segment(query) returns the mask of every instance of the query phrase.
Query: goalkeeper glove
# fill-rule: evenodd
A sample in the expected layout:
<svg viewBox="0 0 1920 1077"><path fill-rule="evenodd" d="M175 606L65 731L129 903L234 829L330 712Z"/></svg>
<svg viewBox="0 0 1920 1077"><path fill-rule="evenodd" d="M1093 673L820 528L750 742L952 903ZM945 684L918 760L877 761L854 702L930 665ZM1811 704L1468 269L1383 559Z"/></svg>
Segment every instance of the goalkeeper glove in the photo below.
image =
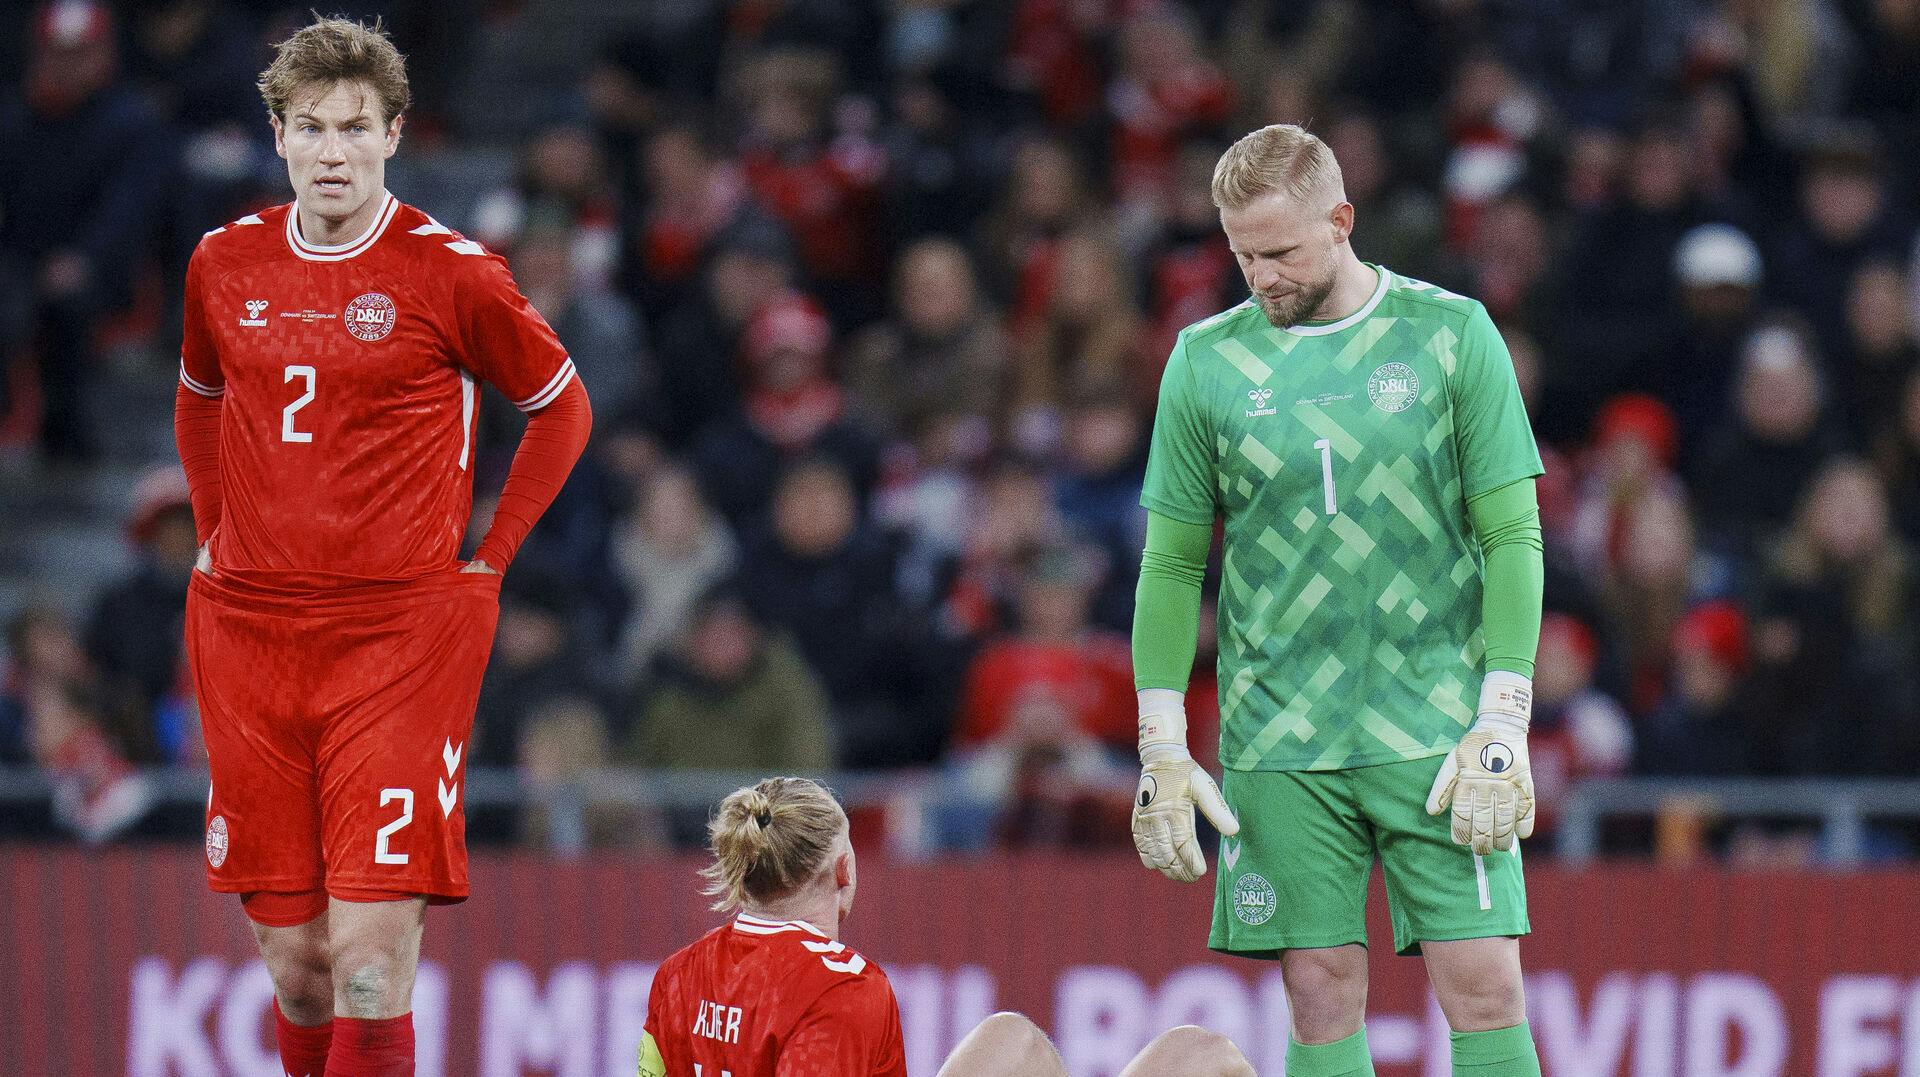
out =
<svg viewBox="0 0 1920 1077"><path fill-rule="evenodd" d="M1140 691L1139 744L1142 772L1132 812L1132 833L1143 864L1178 882L1193 882L1206 873L1206 861L1195 835L1194 809L1196 805L1222 836L1236 835L1240 827L1211 776L1192 759L1186 744L1186 727L1182 693L1164 689L1147 689Z"/></svg>
<svg viewBox="0 0 1920 1077"><path fill-rule="evenodd" d="M1429 815L1437 815L1452 807L1452 837L1455 842L1470 845L1476 855L1511 848L1515 838L1528 838L1533 832L1535 803L1526 739L1531 714L1531 679L1506 671L1490 671L1484 681L1475 723L1445 760L1434 783L1426 806Z"/></svg>

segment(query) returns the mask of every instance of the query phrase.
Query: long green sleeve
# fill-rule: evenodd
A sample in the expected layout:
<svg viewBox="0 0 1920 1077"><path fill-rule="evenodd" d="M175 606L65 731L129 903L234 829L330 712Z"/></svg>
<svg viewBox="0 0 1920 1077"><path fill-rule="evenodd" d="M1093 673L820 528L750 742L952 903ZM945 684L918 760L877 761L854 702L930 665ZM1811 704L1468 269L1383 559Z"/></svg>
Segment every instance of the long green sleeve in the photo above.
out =
<svg viewBox="0 0 1920 1077"><path fill-rule="evenodd" d="M1186 691L1196 653L1199 613L1206 560L1212 539L1212 525L1183 522L1150 509L1134 616L1132 642L1136 688Z"/></svg>
<svg viewBox="0 0 1920 1077"><path fill-rule="evenodd" d="M1483 631L1486 645L1485 668L1532 676L1541 623L1544 567L1542 538L1534 479L1528 478L1498 487L1468 501L1468 517L1484 553Z"/></svg>

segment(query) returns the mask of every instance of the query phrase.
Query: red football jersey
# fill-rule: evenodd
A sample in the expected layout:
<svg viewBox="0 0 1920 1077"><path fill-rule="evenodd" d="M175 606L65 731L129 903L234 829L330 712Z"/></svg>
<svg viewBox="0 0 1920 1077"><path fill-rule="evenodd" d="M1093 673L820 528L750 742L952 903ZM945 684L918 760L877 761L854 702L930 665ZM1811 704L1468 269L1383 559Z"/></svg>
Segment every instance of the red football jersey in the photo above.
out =
<svg viewBox="0 0 1920 1077"><path fill-rule="evenodd" d="M897 1003L887 977L879 967L802 921L772 921L743 914L668 958L657 971L651 988L646 1025L673 1077L905 1077L904 1045Z"/></svg>
<svg viewBox="0 0 1920 1077"><path fill-rule="evenodd" d="M249 216L206 235L194 253L187 273L181 379L196 394L224 397L219 442L224 509L209 546L215 570L239 582L281 586L412 580L454 566L471 511L477 378L493 384L525 412L553 402L574 375L574 367L549 325L517 290L504 260L383 191L383 208L366 234L349 243L323 248L303 239L292 203Z"/></svg>

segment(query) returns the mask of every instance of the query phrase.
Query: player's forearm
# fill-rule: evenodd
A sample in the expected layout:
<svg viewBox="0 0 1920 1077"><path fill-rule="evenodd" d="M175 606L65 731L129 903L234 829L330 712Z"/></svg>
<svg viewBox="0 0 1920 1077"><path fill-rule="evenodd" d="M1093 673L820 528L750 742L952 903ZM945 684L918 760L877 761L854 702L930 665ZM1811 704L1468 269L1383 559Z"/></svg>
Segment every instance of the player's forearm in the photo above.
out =
<svg viewBox="0 0 1920 1077"><path fill-rule="evenodd" d="M176 387L176 401L174 422L177 450L188 481L197 539L203 546L220 522L223 499L223 490L220 466L220 424L224 398L203 396L181 384Z"/></svg>
<svg viewBox="0 0 1920 1077"><path fill-rule="evenodd" d="M1468 503L1469 519L1482 547L1485 560L1483 607L1483 631L1486 645L1485 668L1532 676L1541 623L1544 568L1543 549L1534 480L1525 479L1483 494Z"/></svg>
<svg viewBox="0 0 1920 1077"><path fill-rule="evenodd" d="M576 377L551 404L532 414L519 444L490 527L475 556L503 573L533 526L555 499L586 445L591 431L591 406L585 390Z"/></svg>
<svg viewBox="0 0 1920 1077"><path fill-rule="evenodd" d="M1187 523L1149 511L1146 543L1138 585L1132 637L1136 689L1166 689L1185 693L1196 653L1202 585L1212 526Z"/></svg>

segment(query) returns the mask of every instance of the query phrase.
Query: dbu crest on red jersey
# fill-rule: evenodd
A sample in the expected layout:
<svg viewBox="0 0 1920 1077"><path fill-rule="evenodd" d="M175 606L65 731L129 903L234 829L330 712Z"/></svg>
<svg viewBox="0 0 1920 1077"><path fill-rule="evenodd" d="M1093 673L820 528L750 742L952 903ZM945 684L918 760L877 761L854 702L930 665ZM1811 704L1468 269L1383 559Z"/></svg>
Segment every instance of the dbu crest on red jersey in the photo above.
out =
<svg viewBox="0 0 1920 1077"><path fill-rule="evenodd" d="M397 322L397 311L391 299L383 293L371 292L356 297L346 307L344 321L347 330L357 339L368 342L379 341L390 334Z"/></svg>
<svg viewBox="0 0 1920 1077"><path fill-rule="evenodd" d="M223 865L227 857L230 845L228 827L223 816L216 815L208 825L205 836L206 856L211 866L217 869Z"/></svg>

